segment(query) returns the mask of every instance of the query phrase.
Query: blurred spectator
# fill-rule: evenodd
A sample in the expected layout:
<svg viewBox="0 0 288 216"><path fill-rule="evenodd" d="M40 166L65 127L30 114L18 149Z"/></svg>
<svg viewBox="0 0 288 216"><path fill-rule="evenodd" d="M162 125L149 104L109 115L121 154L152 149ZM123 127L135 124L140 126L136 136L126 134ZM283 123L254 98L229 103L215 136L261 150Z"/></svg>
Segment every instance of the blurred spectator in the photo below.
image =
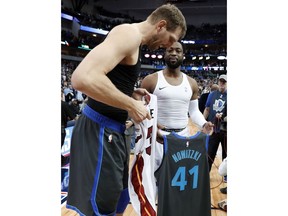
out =
<svg viewBox="0 0 288 216"><path fill-rule="evenodd" d="M219 145L221 142L222 152L222 161L227 155L227 131L222 130L221 123L227 115L227 75L220 75L218 82L219 90L215 90L208 95L207 101L205 106L204 115L205 119L215 124L214 130L209 139L208 150L208 154L209 170L211 170L212 165L214 161Z"/></svg>
<svg viewBox="0 0 288 216"><path fill-rule="evenodd" d="M71 110L75 116L79 115L80 113L80 108L79 104L82 103L77 100L78 99L73 98L69 104L69 106L71 109Z"/></svg>
<svg viewBox="0 0 288 216"><path fill-rule="evenodd" d="M68 87L64 87L64 89L65 101L69 103L71 101L72 101L73 98L75 98L75 95L71 84L69 84Z"/></svg>
<svg viewBox="0 0 288 216"><path fill-rule="evenodd" d="M67 122L71 120L76 120L76 116L70 108L68 103L64 101L61 101L61 148L62 148L66 136L66 132L65 128L67 127ZM67 162L68 159L61 155L61 166L63 166L68 163Z"/></svg>
<svg viewBox="0 0 288 216"><path fill-rule="evenodd" d="M205 108L205 106L209 93L211 92L219 89L219 86L216 84L212 84L209 92L209 90L203 92L200 97L199 100L199 109L201 113L203 113Z"/></svg>

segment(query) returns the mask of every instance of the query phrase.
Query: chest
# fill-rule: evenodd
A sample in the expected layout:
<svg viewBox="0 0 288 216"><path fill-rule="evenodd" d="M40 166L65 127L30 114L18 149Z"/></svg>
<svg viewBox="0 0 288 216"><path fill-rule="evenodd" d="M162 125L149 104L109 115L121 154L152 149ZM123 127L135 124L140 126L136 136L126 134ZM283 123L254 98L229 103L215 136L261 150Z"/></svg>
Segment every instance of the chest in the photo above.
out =
<svg viewBox="0 0 288 216"><path fill-rule="evenodd" d="M188 85L183 84L175 86L171 85L167 84L169 85L159 85L155 90L155 94L157 95L158 99L158 100L173 101L190 101L192 94L192 90L190 86Z"/></svg>

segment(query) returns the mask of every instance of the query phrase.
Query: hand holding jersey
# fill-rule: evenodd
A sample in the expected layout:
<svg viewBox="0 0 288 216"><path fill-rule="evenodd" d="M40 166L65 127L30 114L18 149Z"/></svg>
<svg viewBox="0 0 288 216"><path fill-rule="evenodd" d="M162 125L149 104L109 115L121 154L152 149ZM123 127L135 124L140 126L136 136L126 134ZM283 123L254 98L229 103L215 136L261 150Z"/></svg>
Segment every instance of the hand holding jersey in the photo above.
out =
<svg viewBox="0 0 288 216"><path fill-rule="evenodd" d="M142 88L138 88L134 89L134 91L132 95L132 99L133 98L137 100L142 100L142 97L148 95L149 95L149 93L146 89Z"/></svg>
<svg viewBox="0 0 288 216"><path fill-rule="evenodd" d="M210 122L205 123L202 129L202 132L210 135L213 133L214 124L209 121Z"/></svg>
<svg viewBox="0 0 288 216"><path fill-rule="evenodd" d="M134 123L139 123L145 119L147 118L149 121L151 118L151 116L147 109L144 106L144 110L142 106L148 103L144 100L142 100L142 98L150 94L149 93L146 89L140 88L136 88L138 89L135 89L132 95L132 99L133 97L136 101L132 109L128 111L128 116L132 119Z"/></svg>
<svg viewBox="0 0 288 216"><path fill-rule="evenodd" d="M133 109L128 109L128 116L133 119L133 120L135 123L139 123L145 119L148 118L150 121L151 117L149 113L145 107L145 101L137 101L137 100L133 102Z"/></svg>

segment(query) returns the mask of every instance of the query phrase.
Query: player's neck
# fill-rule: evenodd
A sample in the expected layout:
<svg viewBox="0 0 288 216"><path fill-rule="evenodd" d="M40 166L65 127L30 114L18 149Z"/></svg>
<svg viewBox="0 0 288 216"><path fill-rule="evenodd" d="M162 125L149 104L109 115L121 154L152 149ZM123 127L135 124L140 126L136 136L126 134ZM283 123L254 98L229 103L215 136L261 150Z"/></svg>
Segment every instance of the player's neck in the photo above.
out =
<svg viewBox="0 0 288 216"><path fill-rule="evenodd" d="M151 30L152 32L153 28L151 28L151 24L149 23L147 23L149 22L145 20L145 21L138 23L136 23L137 26L139 30L142 35L142 39L141 43L142 45L146 45L147 41L148 41L147 38L149 38L152 33Z"/></svg>
<svg viewBox="0 0 288 216"><path fill-rule="evenodd" d="M181 74L180 68L172 69L171 69L167 67L166 67L163 72L165 73L163 74L169 77L177 78L181 78L182 76L182 72Z"/></svg>

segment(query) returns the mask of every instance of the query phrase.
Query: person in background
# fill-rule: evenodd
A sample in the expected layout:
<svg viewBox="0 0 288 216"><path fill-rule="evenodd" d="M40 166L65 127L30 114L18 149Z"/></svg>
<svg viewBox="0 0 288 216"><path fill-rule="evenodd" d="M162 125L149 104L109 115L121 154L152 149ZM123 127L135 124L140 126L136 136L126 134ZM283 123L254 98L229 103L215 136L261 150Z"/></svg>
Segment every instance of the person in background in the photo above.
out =
<svg viewBox="0 0 288 216"><path fill-rule="evenodd" d="M68 103L62 100L61 101L61 149L63 145L66 135L66 131L65 129L67 126L68 121L76 120L77 119L77 115L72 111ZM69 159L61 155L61 167L68 163L68 161Z"/></svg>
<svg viewBox="0 0 288 216"><path fill-rule="evenodd" d="M208 152L209 170L211 170L212 165L214 161L219 145L221 142L222 152L222 160L227 157L227 131L223 131L220 127L222 122L227 115L227 75L220 75L218 82L219 90L214 91L209 94L205 107L204 114L205 119L214 123L215 127L209 139Z"/></svg>
<svg viewBox="0 0 288 216"><path fill-rule="evenodd" d="M64 87L65 101L69 103L75 96L72 85L70 84L69 83L68 87Z"/></svg>
<svg viewBox="0 0 288 216"><path fill-rule="evenodd" d="M110 31L104 41L91 50L74 71L71 78L73 88L87 95L88 101L74 127L71 140L69 190L66 207L74 210L80 214L88 216L97 215L122 215L129 201L128 190L128 173L130 153L130 146L125 141L125 123L129 116L135 123L139 123L146 119L152 118L140 98L149 93L144 89L133 90L140 72L140 54L141 46L146 45L151 50L168 47L185 36L187 28L185 19L182 13L174 4L164 4L153 11L143 22L128 24L122 24L115 27Z"/></svg>
<svg viewBox="0 0 288 216"><path fill-rule="evenodd" d="M209 93L219 89L219 86L216 84L212 84L210 88L210 91L206 91L202 93L198 101L199 101L199 109L201 113L203 113L205 109L205 106Z"/></svg>
<svg viewBox="0 0 288 216"><path fill-rule="evenodd" d="M80 113L80 108L79 103L80 103L77 99L73 98L69 104L69 105L71 109L75 115L79 115Z"/></svg>

